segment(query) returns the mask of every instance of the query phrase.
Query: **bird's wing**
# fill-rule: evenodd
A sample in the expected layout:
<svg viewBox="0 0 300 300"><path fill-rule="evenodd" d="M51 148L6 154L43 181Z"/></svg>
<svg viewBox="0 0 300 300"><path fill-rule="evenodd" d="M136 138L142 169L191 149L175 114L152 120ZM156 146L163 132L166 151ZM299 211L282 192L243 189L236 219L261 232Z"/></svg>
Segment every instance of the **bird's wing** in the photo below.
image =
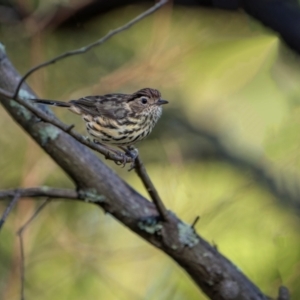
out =
<svg viewBox="0 0 300 300"><path fill-rule="evenodd" d="M122 119L126 117L129 111L128 105L126 102L125 97L128 95L122 94L110 94L112 95L96 96L89 96L85 97L75 100L69 102L74 105L80 109L82 113L90 115L94 117L101 116L116 120L118 119Z"/></svg>

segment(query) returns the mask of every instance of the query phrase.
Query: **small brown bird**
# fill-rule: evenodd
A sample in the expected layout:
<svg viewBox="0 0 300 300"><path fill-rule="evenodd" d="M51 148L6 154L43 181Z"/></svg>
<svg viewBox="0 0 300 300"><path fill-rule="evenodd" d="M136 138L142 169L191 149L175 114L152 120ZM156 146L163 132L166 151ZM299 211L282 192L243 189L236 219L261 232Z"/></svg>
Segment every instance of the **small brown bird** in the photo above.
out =
<svg viewBox="0 0 300 300"><path fill-rule="evenodd" d="M126 146L131 146L145 138L150 134L162 113L162 105L169 102L161 99L161 95L158 90L149 88L144 88L132 94L122 94L118 93L95 96L89 96L67 102L37 99L32 99L34 102L43 104L63 107L67 107L71 111L82 116L83 119L86 123L86 128L89 134L102 144L109 145L114 145L119 147Z"/></svg>

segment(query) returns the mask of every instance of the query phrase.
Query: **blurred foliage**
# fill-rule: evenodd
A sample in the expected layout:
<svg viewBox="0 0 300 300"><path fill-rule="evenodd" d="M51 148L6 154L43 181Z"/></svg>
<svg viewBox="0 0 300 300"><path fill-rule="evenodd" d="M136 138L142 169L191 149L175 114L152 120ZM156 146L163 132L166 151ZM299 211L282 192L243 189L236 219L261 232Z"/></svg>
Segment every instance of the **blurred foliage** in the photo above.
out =
<svg viewBox="0 0 300 300"><path fill-rule="evenodd" d="M195 127L205 126L216 130L228 141L231 148L242 151L241 155L251 155L259 161L268 160L276 170L292 174L287 183L297 182L300 142L299 137L299 58L283 46L274 33L270 32L242 13L176 8L167 7L110 40L102 46L86 54L66 59L34 74L28 81L41 98L67 100L90 94L101 94L114 91L132 92L147 86L158 88L170 103L165 109L165 114L151 136L139 146L141 156L146 162L150 174L167 206L186 222L191 223L197 215L201 216L196 231L212 243L266 293L274 297L280 285L284 283L290 290L294 299L300 298L300 252L299 216L267 191L251 174L251 170L243 171L225 161L185 156L184 148L193 148L198 139L180 136L172 125L173 112L179 114ZM28 299L158 299L206 299L185 273L171 260L122 226L111 217L92 205L74 202L52 201L24 232L26 264L25 294ZM143 10L133 6L103 16L76 29L30 35L27 27L20 24L0 28L0 36L9 56L21 73L36 64L70 49L81 47L99 38L111 29L121 25ZM41 149L12 121L1 107L0 125L3 130L0 139L1 188L39 186L73 187L72 183ZM32 215L38 204L37 200L20 201L1 232L0 247L0 298L6 300L20 299L20 255L16 231ZM135 174L108 163L121 176L140 192L147 196ZM76 129L85 134L84 126L80 118L64 110L55 109L56 114L68 124L76 123ZM6 202L0 205L3 212Z"/></svg>

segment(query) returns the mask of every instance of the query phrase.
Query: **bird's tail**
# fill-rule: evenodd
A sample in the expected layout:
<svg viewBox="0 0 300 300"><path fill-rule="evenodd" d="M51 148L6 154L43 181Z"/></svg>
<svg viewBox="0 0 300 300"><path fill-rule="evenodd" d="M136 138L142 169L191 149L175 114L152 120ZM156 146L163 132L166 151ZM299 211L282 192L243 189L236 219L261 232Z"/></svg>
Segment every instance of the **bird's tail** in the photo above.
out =
<svg viewBox="0 0 300 300"><path fill-rule="evenodd" d="M68 102L59 101L53 100L39 99L35 99L36 98L32 99L29 99L32 101L36 103L38 103L48 105L63 107L69 107L72 105Z"/></svg>

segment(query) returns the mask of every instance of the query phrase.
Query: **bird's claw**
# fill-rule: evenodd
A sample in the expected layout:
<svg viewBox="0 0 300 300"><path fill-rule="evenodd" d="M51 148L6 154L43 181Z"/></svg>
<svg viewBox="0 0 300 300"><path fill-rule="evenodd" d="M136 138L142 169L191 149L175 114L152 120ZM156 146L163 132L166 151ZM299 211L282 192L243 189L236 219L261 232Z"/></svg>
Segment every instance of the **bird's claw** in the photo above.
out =
<svg viewBox="0 0 300 300"><path fill-rule="evenodd" d="M128 157L129 158L127 154L128 153L122 153L124 152L117 151L116 154L122 157L122 160L120 161L116 161L114 162L118 165L123 167L121 168L124 168L128 161Z"/></svg>
<svg viewBox="0 0 300 300"><path fill-rule="evenodd" d="M129 147L125 148L126 147L119 147L125 152L118 152L118 155L122 156L123 160L121 161L116 161L117 166L118 165L120 165L124 168L127 163L131 161L131 164L129 169L127 170L130 171L135 168L135 160L138 156L138 154L139 154L137 149L133 147Z"/></svg>

